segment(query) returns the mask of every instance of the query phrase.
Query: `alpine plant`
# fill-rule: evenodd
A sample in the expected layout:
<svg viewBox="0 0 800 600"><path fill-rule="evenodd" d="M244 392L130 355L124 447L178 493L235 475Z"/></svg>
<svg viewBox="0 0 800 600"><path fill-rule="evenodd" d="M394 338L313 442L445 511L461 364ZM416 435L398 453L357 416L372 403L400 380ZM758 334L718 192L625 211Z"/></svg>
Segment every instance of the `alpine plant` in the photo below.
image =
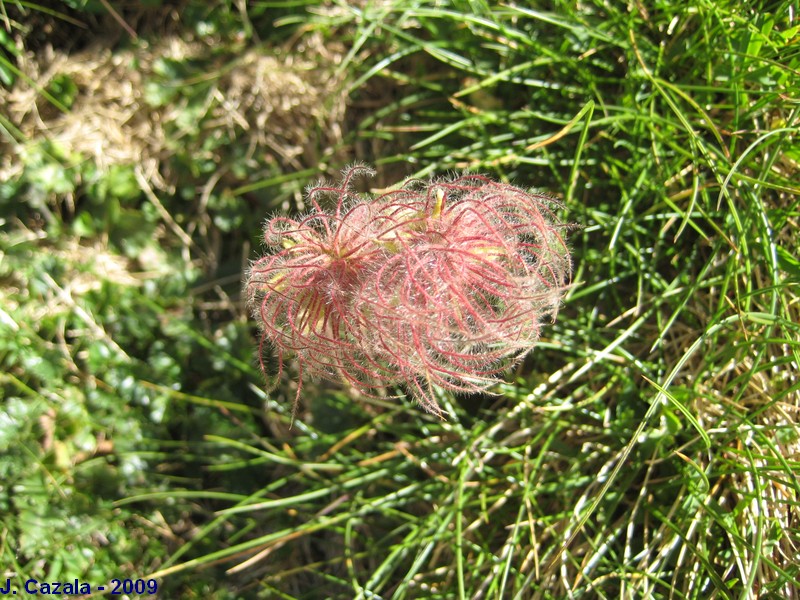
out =
<svg viewBox="0 0 800 600"><path fill-rule="evenodd" d="M553 211L559 206L552 198L476 175L429 181L409 180L399 189L371 198L353 191L352 180L375 172L360 164L345 170L340 185L320 183L307 191L311 211L294 219L282 216L267 220L263 237L268 253L250 266L245 286L249 306L261 329L259 362L268 380L278 381L290 356L295 359L299 373L296 406L306 376L345 382L365 395L380 396L389 388L403 386L427 411L444 416L435 398L435 387L456 392L483 392L536 345L544 317L554 318L573 269L563 235L566 228ZM267 367L274 352L278 369Z"/></svg>

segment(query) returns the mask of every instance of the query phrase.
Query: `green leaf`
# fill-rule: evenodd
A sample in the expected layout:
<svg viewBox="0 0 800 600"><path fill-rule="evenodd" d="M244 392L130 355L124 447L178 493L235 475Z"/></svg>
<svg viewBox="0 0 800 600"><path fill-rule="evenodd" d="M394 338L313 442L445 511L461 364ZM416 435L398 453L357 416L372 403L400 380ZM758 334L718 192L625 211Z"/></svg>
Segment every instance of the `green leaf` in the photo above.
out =
<svg viewBox="0 0 800 600"><path fill-rule="evenodd" d="M779 268L786 272L793 280L800 281L800 260L787 249L782 246L776 246Z"/></svg>
<svg viewBox="0 0 800 600"><path fill-rule="evenodd" d="M71 108L79 92L79 90L72 78L65 74L59 74L53 78L47 88L48 92L66 108Z"/></svg>

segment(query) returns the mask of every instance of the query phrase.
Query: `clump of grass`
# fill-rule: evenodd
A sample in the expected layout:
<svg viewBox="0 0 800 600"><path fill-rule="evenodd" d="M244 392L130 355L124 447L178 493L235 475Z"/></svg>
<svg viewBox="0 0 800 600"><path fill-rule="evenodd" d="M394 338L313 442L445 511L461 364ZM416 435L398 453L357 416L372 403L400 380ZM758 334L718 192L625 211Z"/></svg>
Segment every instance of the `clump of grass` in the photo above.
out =
<svg viewBox="0 0 800 600"><path fill-rule="evenodd" d="M267 373L264 354L268 344L277 349L280 375L287 353L297 356L300 371L299 400L304 375L347 381L362 393L373 394L375 389L402 383L426 410L442 416L433 387L459 392L482 392L528 353L539 339L542 317L555 314L571 273L570 256L561 232L566 228L553 213L553 199L475 175L425 182L413 180L372 200L358 197L351 187L354 176L373 172L358 166L346 170L341 185L319 184L308 192L313 211L297 219L277 217L266 222L265 239L269 254L253 264L246 281L247 298L263 331L260 352L262 368ZM320 204L325 196L332 196L336 207L328 210Z"/></svg>
<svg viewBox="0 0 800 600"><path fill-rule="evenodd" d="M446 393L437 398L453 415L446 424L407 424L392 410L345 434L320 455L349 473L314 489L342 502L309 506L338 521L324 534L302 528L313 539L341 542L342 552L311 552L305 573L286 570L294 580L317 580L334 592L395 597L720 597L756 595L795 596L800 579L796 560L798 415L797 280L797 107L786 99L796 96L800 59L791 44L798 31L789 2L777 3L769 13L693 2L690 9L643 3L630 11L599 3L558 2L552 11L509 5L497 9L471 2L474 12L408 3L339 8L337 24L352 16L355 55L366 46L374 53L353 87L353 97L371 100L369 82L395 90L356 132L361 147L380 150L379 166L404 166L418 177L447 169L477 169L503 181L522 181L555 191L584 229L573 239L577 286L570 290L558 320L495 404L458 404ZM349 403L339 398L326 401L345 412ZM345 481L362 480L351 495ZM282 586L273 574L264 585ZM313 427L312 415L297 422Z"/></svg>

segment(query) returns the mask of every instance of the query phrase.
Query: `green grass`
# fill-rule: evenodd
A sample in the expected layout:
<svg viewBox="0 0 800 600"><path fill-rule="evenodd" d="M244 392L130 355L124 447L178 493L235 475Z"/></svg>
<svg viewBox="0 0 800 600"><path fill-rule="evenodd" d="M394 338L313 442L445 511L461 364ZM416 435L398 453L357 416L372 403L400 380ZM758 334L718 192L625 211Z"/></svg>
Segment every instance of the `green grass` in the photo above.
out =
<svg viewBox="0 0 800 600"><path fill-rule="evenodd" d="M631 4L557 2L534 9L477 2L403 2L366 4L254 3L245 14L222 3L219 23L198 7L187 13L184 35L211 24L222 41L212 55L158 64L148 75L154 110L165 109L168 138L158 169L176 185L159 187L142 163L107 167L54 139L24 139L7 95L0 97L3 142L21 166L0 187L0 562L16 587L30 577L105 583L113 577L158 578L163 598L790 598L799 590L800 379L800 198L796 175L800 152L800 25L789 1L749 6L712 2ZM402 400L360 399L330 384L304 385L299 412L292 417L293 373L268 395L255 366L255 332L239 297L240 273L268 213L297 210L302 187L356 159L377 166L381 188L408 176L469 170L557 195L567 206L576 274L563 307L534 352L489 395L439 397L450 418L443 422ZM244 51L317 36L339 57L329 76L350 94L344 117L331 96L325 117L253 142L256 153L235 142L247 134L213 112ZM309 147L285 163L275 148L305 137ZM69 84L42 89L70 111ZM344 119L341 136L324 131L333 113Z"/></svg>

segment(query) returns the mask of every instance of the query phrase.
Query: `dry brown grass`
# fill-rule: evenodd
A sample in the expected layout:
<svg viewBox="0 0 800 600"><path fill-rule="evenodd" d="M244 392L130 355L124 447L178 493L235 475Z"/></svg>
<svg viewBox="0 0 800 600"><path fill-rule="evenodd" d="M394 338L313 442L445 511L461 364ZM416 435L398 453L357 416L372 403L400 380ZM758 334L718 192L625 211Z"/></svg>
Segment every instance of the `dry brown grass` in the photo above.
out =
<svg viewBox="0 0 800 600"><path fill-rule="evenodd" d="M202 123L205 135L216 135L225 130L254 160L272 162L293 170L316 164L325 153L330 154L341 143L346 97L335 68L343 53L325 46L320 37L311 35L293 46L274 50L251 48L239 55L215 59L211 45L169 36L151 44L141 42L133 49L114 50L100 41L85 49L72 53L50 47L20 55L18 67L30 79L20 80L12 90L0 89L0 108L20 133L17 145L2 141L3 156L0 177L15 179L25 165L19 156L28 142L48 138L69 155L73 153L96 164L102 170L116 164L139 165L154 189L169 190L178 178L170 161L176 141L166 130L180 120L186 104L180 101L156 107L147 101L147 84L157 80L156 66L159 58L208 64L211 69L203 74L212 85L207 86ZM63 112L43 94L57 77L67 76L79 90L71 107ZM227 168L221 155L207 156L223 168Z"/></svg>

